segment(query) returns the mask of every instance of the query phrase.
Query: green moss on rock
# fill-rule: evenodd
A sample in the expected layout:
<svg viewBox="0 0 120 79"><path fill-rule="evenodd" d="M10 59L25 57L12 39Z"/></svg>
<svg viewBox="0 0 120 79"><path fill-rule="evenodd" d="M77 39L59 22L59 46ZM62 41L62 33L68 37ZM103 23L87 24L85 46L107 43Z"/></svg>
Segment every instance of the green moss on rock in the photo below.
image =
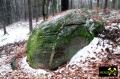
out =
<svg viewBox="0 0 120 79"><path fill-rule="evenodd" d="M103 25L100 23L95 22L95 28L96 29L92 30L93 34L91 33L90 32L86 26L85 28L86 18L88 18L84 16L80 16L80 11L76 10L72 10L70 11L69 11L63 16L54 20L48 21L45 22L39 25L39 27L34 30L30 36L27 45L27 59L31 67L36 68L42 68L55 69L57 67L70 60L70 58L82 48L88 44L93 39L95 34L93 33L97 33L101 30L98 31L98 29Z"/></svg>

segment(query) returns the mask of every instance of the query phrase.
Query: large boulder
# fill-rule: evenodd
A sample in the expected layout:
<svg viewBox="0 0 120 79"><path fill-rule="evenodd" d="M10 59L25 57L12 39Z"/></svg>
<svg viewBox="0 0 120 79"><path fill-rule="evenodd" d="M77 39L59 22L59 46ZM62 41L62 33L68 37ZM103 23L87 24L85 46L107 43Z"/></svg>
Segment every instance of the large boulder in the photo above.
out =
<svg viewBox="0 0 120 79"><path fill-rule="evenodd" d="M101 31L101 27L103 28L101 23L100 22L96 22L89 20L88 19L88 14L84 15L81 14L85 14L82 11L78 10L70 10L65 12L64 13L64 14L57 16L56 17L56 18L46 21L42 23L35 29L34 30L30 36L27 45L27 59L30 66L34 68L43 68L54 69L65 63L71 59L74 54L88 44L93 39L94 35L95 35Z"/></svg>

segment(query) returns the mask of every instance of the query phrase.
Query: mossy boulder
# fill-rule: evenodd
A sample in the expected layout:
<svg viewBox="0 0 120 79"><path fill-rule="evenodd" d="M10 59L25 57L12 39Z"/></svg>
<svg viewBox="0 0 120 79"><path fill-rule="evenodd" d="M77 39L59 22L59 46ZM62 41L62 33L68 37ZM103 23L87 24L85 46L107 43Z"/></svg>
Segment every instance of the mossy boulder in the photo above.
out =
<svg viewBox="0 0 120 79"><path fill-rule="evenodd" d="M89 16L80 15L83 13L79 10L70 10L68 11L60 17L50 20L46 21L42 23L35 29L34 30L30 36L27 45L27 57L28 63L29 63L31 67L36 68L43 68L54 69L58 67L64 63L70 60L74 54L89 43L93 38L96 33L100 33L98 32L102 30L100 29L103 24L99 22L87 23L86 21L88 17ZM93 27L95 28L91 30L89 29ZM94 23L94 27L93 25ZM87 24L87 28L86 26Z"/></svg>

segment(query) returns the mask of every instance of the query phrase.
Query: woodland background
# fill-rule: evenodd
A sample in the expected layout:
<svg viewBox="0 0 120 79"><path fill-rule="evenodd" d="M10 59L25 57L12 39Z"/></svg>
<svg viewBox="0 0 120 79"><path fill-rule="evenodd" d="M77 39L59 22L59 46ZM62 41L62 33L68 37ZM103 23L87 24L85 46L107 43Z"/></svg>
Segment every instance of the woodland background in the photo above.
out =
<svg viewBox="0 0 120 79"><path fill-rule="evenodd" d="M101 9L105 9L103 10L104 12L109 11L115 9L117 10L120 9L120 0L0 0L0 28L3 28L4 30L4 34L8 33L6 31L6 26L8 26L8 25L18 21L25 20L25 21L29 20L30 31L32 31L32 19L36 19L36 23L37 22L39 18L43 16L44 18L43 17L44 21L49 15L53 15L53 16L57 13L70 9L76 9L74 8L81 9L81 8L88 9L94 9L98 10L98 8Z"/></svg>

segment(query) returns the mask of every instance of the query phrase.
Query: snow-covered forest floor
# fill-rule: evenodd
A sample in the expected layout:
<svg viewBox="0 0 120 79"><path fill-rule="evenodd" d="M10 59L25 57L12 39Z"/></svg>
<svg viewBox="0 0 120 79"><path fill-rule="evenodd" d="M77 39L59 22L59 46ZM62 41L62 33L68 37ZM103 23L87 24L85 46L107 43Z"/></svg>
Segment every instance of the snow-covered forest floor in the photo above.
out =
<svg viewBox="0 0 120 79"><path fill-rule="evenodd" d="M26 61L26 42L29 36L29 29L28 22L18 22L11 25L7 27L7 30L8 34L4 35L2 29L0 29L0 79L101 79L98 75L98 69L100 65L109 65L107 64L114 65L118 65L119 69L120 67L120 12L118 11L111 11L110 15L103 15L100 11L99 16L97 14L92 17L91 19L98 20L102 18L103 19L107 22L107 23L105 27L107 29L113 30L111 29L117 29L116 31L112 30L110 34L116 35L116 38L114 38L115 41L104 39L97 37L94 38L89 45L85 47L81 50L77 52L77 53L67 64L55 71L51 71L42 69L34 69L30 67ZM38 20L40 21L37 23L34 21L33 20L33 25L34 27L42 22L42 20ZM61 14L59 14L53 18L49 18L54 20L54 19L61 16ZM120 68L118 73L119 75L120 73ZM101 78L104 79L110 79L108 78ZM119 78L118 79L120 78L120 75L118 76ZM118 27L118 28L116 27L117 25Z"/></svg>

